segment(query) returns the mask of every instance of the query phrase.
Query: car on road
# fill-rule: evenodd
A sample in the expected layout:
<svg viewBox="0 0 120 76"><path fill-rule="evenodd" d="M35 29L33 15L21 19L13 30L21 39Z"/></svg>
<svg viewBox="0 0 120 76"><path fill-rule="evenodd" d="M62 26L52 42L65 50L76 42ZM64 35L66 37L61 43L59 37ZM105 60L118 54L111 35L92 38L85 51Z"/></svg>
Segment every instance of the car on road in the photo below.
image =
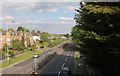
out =
<svg viewBox="0 0 120 76"><path fill-rule="evenodd" d="M58 76L72 76L71 73L71 71L69 67L63 67L60 72L60 75Z"/></svg>
<svg viewBox="0 0 120 76"><path fill-rule="evenodd" d="M83 63L78 63L77 67L79 68L83 66Z"/></svg>
<svg viewBox="0 0 120 76"><path fill-rule="evenodd" d="M33 58L38 58L39 56L39 54L34 54Z"/></svg>

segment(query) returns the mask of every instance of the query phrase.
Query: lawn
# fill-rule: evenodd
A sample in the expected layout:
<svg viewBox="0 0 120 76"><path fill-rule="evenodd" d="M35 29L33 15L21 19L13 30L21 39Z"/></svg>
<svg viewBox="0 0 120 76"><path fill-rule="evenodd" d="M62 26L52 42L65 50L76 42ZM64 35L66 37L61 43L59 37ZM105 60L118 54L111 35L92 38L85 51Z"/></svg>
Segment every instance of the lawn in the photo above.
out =
<svg viewBox="0 0 120 76"><path fill-rule="evenodd" d="M25 54L19 56L15 58L10 59L10 62L6 61L8 60L2 62L1 64L0 62L0 68L4 68L5 67L10 66L10 65L15 63L26 59L32 57L35 53L39 53L42 52L37 50L35 51L29 52Z"/></svg>

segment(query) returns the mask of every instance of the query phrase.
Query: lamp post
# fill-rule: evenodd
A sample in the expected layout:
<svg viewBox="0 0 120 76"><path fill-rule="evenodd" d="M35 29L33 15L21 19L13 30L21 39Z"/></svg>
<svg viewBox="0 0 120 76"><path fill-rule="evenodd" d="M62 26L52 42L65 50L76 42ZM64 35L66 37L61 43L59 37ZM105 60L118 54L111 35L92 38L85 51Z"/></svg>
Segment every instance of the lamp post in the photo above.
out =
<svg viewBox="0 0 120 76"><path fill-rule="evenodd" d="M37 74L36 69L37 71L37 59L36 58L38 57L36 53L34 56L35 66L35 74Z"/></svg>

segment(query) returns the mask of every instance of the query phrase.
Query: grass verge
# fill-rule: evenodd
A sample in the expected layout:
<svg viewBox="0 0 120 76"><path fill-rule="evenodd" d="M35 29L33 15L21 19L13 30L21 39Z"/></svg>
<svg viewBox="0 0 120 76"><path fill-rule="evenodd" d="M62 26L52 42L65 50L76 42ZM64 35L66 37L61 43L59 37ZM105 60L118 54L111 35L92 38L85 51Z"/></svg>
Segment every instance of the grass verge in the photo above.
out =
<svg viewBox="0 0 120 76"><path fill-rule="evenodd" d="M35 53L39 53L42 52L37 50L35 51L29 52L27 53L14 58L11 58L9 63L8 60L4 61L1 63L0 64L0 68L2 68L10 66L10 65L15 63L18 62L19 62L33 56Z"/></svg>

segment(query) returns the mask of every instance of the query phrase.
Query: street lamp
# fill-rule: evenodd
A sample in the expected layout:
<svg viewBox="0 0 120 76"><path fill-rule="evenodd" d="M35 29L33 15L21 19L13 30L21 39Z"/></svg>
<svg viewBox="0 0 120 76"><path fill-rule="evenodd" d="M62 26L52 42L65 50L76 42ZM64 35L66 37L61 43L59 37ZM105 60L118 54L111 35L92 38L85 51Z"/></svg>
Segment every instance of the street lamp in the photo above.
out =
<svg viewBox="0 0 120 76"><path fill-rule="evenodd" d="M34 56L35 66L35 74L37 74L36 70L37 72L37 59L36 58L38 57L36 53Z"/></svg>

